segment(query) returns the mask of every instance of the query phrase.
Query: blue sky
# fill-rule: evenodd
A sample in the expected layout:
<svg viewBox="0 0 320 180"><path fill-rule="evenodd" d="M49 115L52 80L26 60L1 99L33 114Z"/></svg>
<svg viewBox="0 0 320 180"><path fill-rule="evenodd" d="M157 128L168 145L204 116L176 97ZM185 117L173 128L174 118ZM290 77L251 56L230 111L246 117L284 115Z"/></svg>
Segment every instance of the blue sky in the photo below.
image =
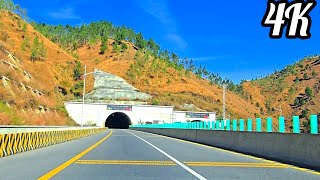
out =
<svg viewBox="0 0 320 180"><path fill-rule="evenodd" d="M141 32L147 38L152 38L161 45L162 49L167 49L175 52L181 57L186 57L193 58L197 64L204 64L211 72L218 73L223 77L227 77L237 83L244 79L251 79L261 75L265 75L281 69L287 65L292 63L302 58L307 55L319 54L320 50L319 42L320 38L320 16L315 16L320 13L320 4L311 12L312 22L311 32L312 36L309 40L291 39L284 38L277 40L269 38L269 28L265 28L260 25L267 6L266 0L244 1L230 1L200 0L196 1L186 0L125 0L121 1L85 0L49 0L51 1L35 0L30 1L22 0L15 0L15 2L28 10L29 17L33 20L50 24L70 24L75 25L83 22L88 23L93 21L106 20L110 21L117 25L125 25L132 28L137 32Z"/></svg>

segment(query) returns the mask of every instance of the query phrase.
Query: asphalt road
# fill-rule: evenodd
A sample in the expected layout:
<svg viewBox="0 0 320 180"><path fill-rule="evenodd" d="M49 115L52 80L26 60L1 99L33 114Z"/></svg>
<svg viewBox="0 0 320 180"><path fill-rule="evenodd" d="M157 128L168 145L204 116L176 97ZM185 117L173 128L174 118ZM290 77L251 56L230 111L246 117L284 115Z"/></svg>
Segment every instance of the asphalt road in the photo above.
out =
<svg viewBox="0 0 320 180"><path fill-rule="evenodd" d="M31 151L3 158L0 159L0 179L46 179L50 178L55 179L135 179L256 179L287 179L294 180L309 179L320 179L320 173L307 170L241 154L210 147L157 135L131 130L109 130L100 134L73 141Z"/></svg>

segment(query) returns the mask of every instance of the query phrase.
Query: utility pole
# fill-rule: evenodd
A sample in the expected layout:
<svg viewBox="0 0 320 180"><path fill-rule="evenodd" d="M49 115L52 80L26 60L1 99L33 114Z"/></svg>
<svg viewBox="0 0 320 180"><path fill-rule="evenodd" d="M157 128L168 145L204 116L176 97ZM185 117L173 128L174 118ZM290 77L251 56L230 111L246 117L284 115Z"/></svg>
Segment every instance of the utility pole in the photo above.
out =
<svg viewBox="0 0 320 180"><path fill-rule="evenodd" d="M82 107L82 111L81 122L81 126L83 126L84 116L84 103L85 99L86 87L86 76L90 74L93 74L94 72L87 73L87 69L85 64L84 75L83 73L84 78L83 87L83 92Z"/></svg>
<svg viewBox="0 0 320 180"><path fill-rule="evenodd" d="M84 108L85 94L86 80L86 64L85 66L84 73L83 77L84 76L83 91L82 107L82 111L81 122L81 126L83 126L84 112Z"/></svg>
<svg viewBox="0 0 320 180"><path fill-rule="evenodd" d="M221 85L223 86L223 120L227 119L226 118L226 89L227 85L225 84Z"/></svg>

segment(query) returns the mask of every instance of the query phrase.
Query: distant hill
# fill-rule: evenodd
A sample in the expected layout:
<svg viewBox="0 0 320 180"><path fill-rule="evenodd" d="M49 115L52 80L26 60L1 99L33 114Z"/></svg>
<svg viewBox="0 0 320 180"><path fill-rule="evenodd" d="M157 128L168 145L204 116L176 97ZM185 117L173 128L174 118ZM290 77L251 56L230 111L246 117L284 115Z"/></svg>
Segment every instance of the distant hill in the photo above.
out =
<svg viewBox="0 0 320 180"><path fill-rule="evenodd" d="M251 97L251 102L255 104L260 110L260 114L264 114L269 116L276 117L280 115L280 109L287 120L287 124L291 125L292 116L297 115L302 119L302 124L305 126L309 123L309 114L319 114L320 104L320 93L319 95L320 87L320 56L309 56L291 65L289 65L285 68L270 75L264 78L242 83L243 90L243 94ZM302 127L306 131L308 131L307 127Z"/></svg>

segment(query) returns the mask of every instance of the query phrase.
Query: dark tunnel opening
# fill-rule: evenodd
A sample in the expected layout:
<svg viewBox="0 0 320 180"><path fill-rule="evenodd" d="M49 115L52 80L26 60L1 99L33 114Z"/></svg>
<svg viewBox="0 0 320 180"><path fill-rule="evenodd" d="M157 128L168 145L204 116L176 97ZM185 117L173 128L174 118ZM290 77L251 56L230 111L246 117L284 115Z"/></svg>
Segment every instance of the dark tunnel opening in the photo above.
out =
<svg viewBox="0 0 320 180"><path fill-rule="evenodd" d="M115 112L117 113L110 114L105 123L105 127L117 129L128 129L131 124L131 119L125 113L119 112Z"/></svg>

